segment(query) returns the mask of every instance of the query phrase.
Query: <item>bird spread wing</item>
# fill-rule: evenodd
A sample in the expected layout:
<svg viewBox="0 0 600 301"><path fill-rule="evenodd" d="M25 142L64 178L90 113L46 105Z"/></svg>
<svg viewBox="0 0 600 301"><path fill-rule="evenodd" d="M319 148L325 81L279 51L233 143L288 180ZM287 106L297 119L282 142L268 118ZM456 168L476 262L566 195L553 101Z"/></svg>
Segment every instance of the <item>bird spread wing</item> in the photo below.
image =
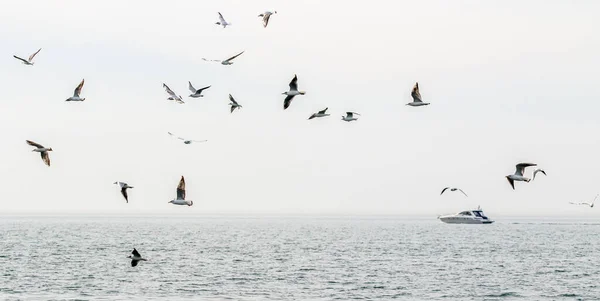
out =
<svg viewBox="0 0 600 301"><path fill-rule="evenodd" d="M192 93L196 93L197 91L193 86L189 80L188 84L189 82L189 89Z"/></svg>
<svg viewBox="0 0 600 301"><path fill-rule="evenodd" d="M139 261L140 260L132 260L131 263L132 268L133 267L137 266L137 265Z"/></svg>
<svg viewBox="0 0 600 301"><path fill-rule="evenodd" d="M418 82L414 85L414 86L412 90L411 95L413 99L414 102L422 102L421 94L420 94Z"/></svg>
<svg viewBox="0 0 600 301"><path fill-rule="evenodd" d="M290 91L297 91L297 76L296 74L289 84Z"/></svg>
<svg viewBox="0 0 600 301"><path fill-rule="evenodd" d="M446 190L450 188L451 187L446 187L441 191L440 195L442 195Z"/></svg>
<svg viewBox="0 0 600 301"><path fill-rule="evenodd" d="M529 163L520 163L516 165L516 169L515 174L518 175L523 176L524 174L524 169L527 167L533 166L537 166L537 164Z"/></svg>
<svg viewBox="0 0 600 301"><path fill-rule="evenodd" d="M318 114L325 114L328 109L328 108L323 109L325 110L318 111Z"/></svg>
<svg viewBox="0 0 600 301"><path fill-rule="evenodd" d="M241 52L225 60L226 61L230 61L234 59L244 53L244 51Z"/></svg>
<svg viewBox="0 0 600 301"><path fill-rule="evenodd" d="M288 95L284 100L284 110L288 108L290 106L291 102L294 97L294 95Z"/></svg>
<svg viewBox="0 0 600 301"><path fill-rule="evenodd" d="M233 105L231 105L230 109L230 113L234 113L232 112L237 108Z"/></svg>
<svg viewBox="0 0 600 301"><path fill-rule="evenodd" d="M134 257L141 257L140 253L134 248L132 252L132 255L134 255Z"/></svg>
<svg viewBox="0 0 600 301"><path fill-rule="evenodd" d="M183 176L182 176L177 188L177 199L184 200L185 200L185 194L186 196L185 187L185 181Z"/></svg>
<svg viewBox="0 0 600 301"><path fill-rule="evenodd" d="M47 151L45 151L40 153L41 155L41 157L47 166L50 166L50 160L49 155Z"/></svg>
<svg viewBox="0 0 600 301"><path fill-rule="evenodd" d="M353 112L346 112L347 116L347 118L352 118L353 116Z"/></svg>
<svg viewBox="0 0 600 301"><path fill-rule="evenodd" d="M263 14L263 27L265 27L266 28L268 24L269 20L269 19L272 14L271 12L267 12Z"/></svg>
<svg viewBox="0 0 600 301"><path fill-rule="evenodd" d="M84 84L84 79L82 79L82 80L79 84L74 91L74 97L79 97L80 94Z"/></svg>
<svg viewBox="0 0 600 301"><path fill-rule="evenodd" d="M461 189L457 189L466 196L468 197L468 195Z"/></svg>
<svg viewBox="0 0 600 301"><path fill-rule="evenodd" d="M163 83L163 86L168 94L175 99L179 98L178 97L167 85Z"/></svg>
<svg viewBox="0 0 600 301"><path fill-rule="evenodd" d="M218 12L219 16L220 23L222 23L219 25L225 25L227 23L224 18L220 12Z"/></svg>
<svg viewBox="0 0 600 301"><path fill-rule="evenodd" d="M211 87L212 86L207 86L202 88L196 91L198 92L199 93L200 93L205 90Z"/></svg>
<svg viewBox="0 0 600 301"><path fill-rule="evenodd" d="M235 100L231 94L229 94L229 98L232 103L236 105L238 105L238 104Z"/></svg>
<svg viewBox="0 0 600 301"><path fill-rule="evenodd" d="M26 140L26 143L32 146L34 146L38 148L44 148L44 146L42 146L42 145L32 141L28 140Z"/></svg>
<svg viewBox="0 0 600 301"><path fill-rule="evenodd" d="M314 118L318 115L315 113L314 113L307 119L309 120Z"/></svg>
<svg viewBox="0 0 600 301"><path fill-rule="evenodd" d="M13 57L20 60L24 62L28 62L28 61L15 55L13 55Z"/></svg>
<svg viewBox="0 0 600 301"><path fill-rule="evenodd" d="M29 62L31 62L36 55L41 51L41 48L36 51L36 52L29 56Z"/></svg>
<svg viewBox="0 0 600 301"><path fill-rule="evenodd" d="M125 199L128 204L128 198L127 189L126 187L122 187L121 192L121 193Z"/></svg>
<svg viewBox="0 0 600 301"><path fill-rule="evenodd" d="M514 191L515 188L514 185L514 181L512 179L508 178L507 179Z"/></svg>

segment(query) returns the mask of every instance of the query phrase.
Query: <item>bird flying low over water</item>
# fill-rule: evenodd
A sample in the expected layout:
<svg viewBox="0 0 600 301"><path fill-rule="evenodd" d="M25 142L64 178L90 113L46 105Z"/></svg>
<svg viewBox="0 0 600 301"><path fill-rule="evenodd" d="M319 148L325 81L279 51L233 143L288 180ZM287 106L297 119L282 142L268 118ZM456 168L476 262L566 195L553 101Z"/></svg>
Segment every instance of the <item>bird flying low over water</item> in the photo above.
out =
<svg viewBox="0 0 600 301"><path fill-rule="evenodd" d="M535 180L535 177L538 172L540 172L546 176L546 172L542 169L536 169L533 174L533 179L531 180Z"/></svg>
<svg viewBox="0 0 600 301"><path fill-rule="evenodd" d="M405 105L414 106L423 106L428 105L431 103L426 103L422 101L422 98L419 89L418 81L414 86L411 92L411 97L413 98L413 102L408 103Z"/></svg>
<svg viewBox="0 0 600 301"><path fill-rule="evenodd" d="M131 266L133 267L137 266L138 262L141 261L147 261L147 259L143 258L142 257L138 251L134 248L131 255L126 258L131 258Z"/></svg>
<svg viewBox="0 0 600 301"><path fill-rule="evenodd" d="M314 118L318 118L322 117L331 116L325 112L329 109L328 108L324 108L326 109L316 112L318 113L314 113L307 119L309 120Z"/></svg>
<svg viewBox="0 0 600 301"><path fill-rule="evenodd" d="M277 13L277 11L272 11L274 12L269 11L265 11L267 12L258 15L258 17L262 17L263 19L262 18L263 23L263 27L266 28L268 24L269 20L271 16L272 15Z"/></svg>
<svg viewBox="0 0 600 301"><path fill-rule="evenodd" d="M201 58L203 59L201 60L214 62L219 62L223 65L231 65L233 64L232 60L236 58L245 52L243 51L225 60L210 60L205 58Z"/></svg>
<svg viewBox="0 0 600 301"><path fill-rule="evenodd" d="M52 148L47 148L42 145L29 140L26 140L26 143L37 148L32 150L32 151L41 153L40 154L42 159L47 166L50 166L50 160L48 152L51 151L53 151Z"/></svg>
<svg viewBox="0 0 600 301"><path fill-rule="evenodd" d="M84 101L85 99L86 98L81 98L80 95L81 92L84 84L84 80L83 78L79 85L75 88L73 96L65 100L68 101Z"/></svg>
<svg viewBox="0 0 600 301"><path fill-rule="evenodd" d="M210 85L202 88L200 89L195 89L191 83L192 82L188 82L189 84L189 90L193 93L188 96L194 98L203 97L203 95L201 95L202 91L203 91L211 87Z"/></svg>
<svg viewBox="0 0 600 301"><path fill-rule="evenodd" d="M117 184L119 185L121 189L121 193L125 199L128 204L128 198L127 189L130 188L135 188L133 187L128 185L127 183L123 182L115 182L112 184Z"/></svg>
<svg viewBox="0 0 600 301"><path fill-rule="evenodd" d="M346 116L342 116L342 120L349 122L352 121L359 119L356 117L353 116L355 115L360 115L359 113L353 112L346 112Z"/></svg>
<svg viewBox="0 0 600 301"><path fill-rule="evenodd" d="M36 51L36 52L29 56L30 57L26 60L22 58L15 55L12 56L17 59L22 61L23 64L28 65L34 65L34 64L33 60L36 55L41 51L41 48Z"/></svg>
<svg viewBox="0 0 600 301"><path fill-rule="evenodd" d="M570 202L568 203L575 205L581 205L590 206L588 207L593 208L594 206L594 204L599 195L596 195L596 197L594 199L591 203L583 202L578 203Z"/></svg>
<svg viewBox="0 0 600 301"><path fill-rule="evenodd" d="M185 182L183 175L180 180L179 184L177 188L177 198L168 202L171 203L175 205L184 205L191 206L193 205L193 201L186 201L185 198L186 195Z"/></svg>
<svg viewBox="0 0 600 301"><path fill-rule="evenodd" d="M445 191L449 189L449 190L453 192L455 191L459 191L466 196L468 195L462 190L463 189L457 188L446 187L441 191L440 195L442 195Z"/></svg>
<svg viewBox="0 0 600 301"><path fill-rule="evenodd" d="M231 94L229 94L229 100L232 102L228 104L231 106L230 111L230 113L234 113L233 112L237 107L237 109L242 108L242 106L238 104L236 100L235 100Z"/></svg>
<svg viewBox="0 0 600 301"><path fill-rule="evenodd" d="M163 87L169 95L168 100L172 100L175 101L180 104L184 104L184 101L183 101L181 96L172 91L167 85L163 83Z"/></svg>
<svg viewBox="0 0 600 301"><path fill-rule="evenodd" d="M519 181L530 182L531 179L524 176L524 171L526 167L535 166L537 166L537 164L531 163L520 163L516 165L516 169L515 173L511 175L507 175L506 177L512 188L515 189L514 185L514 181Z"/></svg>
<svg viewBox="0 0 600 301"><path fill-rule="evenodd" d="M289 84L289 91L284 92L281 94L287 95L285 99L284 100L284 110L288 108L290 106L291 102L296 95L304 95L306 91L298 91L297 80L297 76L296 74Z"/></svg>
<svg viewBox="0 0 600 301"><path fill-rule="evenodd" d="M223 26L223 28L225 28L230 25L232 24L228 22L224 19L224 18L220 12L218 12L219 17L219 21L215 23L215 24Z"/></svg>
<svg viewBox="0 0 600 301"><path fill-rule="evenodd" d="M183 141L184 144L188 144L188 145L192 143L193 142L205 142L208 140L191 140L176 136L170 132L168 132L169 135Z"/></svg>

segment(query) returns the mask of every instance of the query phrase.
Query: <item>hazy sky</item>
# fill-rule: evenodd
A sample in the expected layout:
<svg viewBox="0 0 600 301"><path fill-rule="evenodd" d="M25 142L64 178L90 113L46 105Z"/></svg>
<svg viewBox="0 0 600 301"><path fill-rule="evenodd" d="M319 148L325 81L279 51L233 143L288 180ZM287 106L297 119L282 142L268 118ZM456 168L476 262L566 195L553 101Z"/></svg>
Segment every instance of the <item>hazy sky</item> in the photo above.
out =
<svg viewBox="0 0 600 301"><path fill-rule="evenodd" d="M590 201L600 190L600 84L599 1L382 1L111 1L7 1L0 12L0 76L4 96L0 106L0 125L3 130L0 213L84 213L245 214L263 213L334 214L444 214L480 206L490 215L599 215L599 210L568 205L568 201ZM504 177L521 161L538 163L549 174L527 184L518 182L514 192ZM197 87L212 85L203 99L186 98L183 106L167 100L162 82L186 97L188 79ZM170 205L181 174L187 179L187 198L194 201L194 207ZM308 93L295 98L288 110L282 110L283 93L296 73L300 89ZM53 148L49 169L25 142L26 138ZM407 107L414 82L418 80L427 107ZM82 77L86 80L82 95L84 103L65 103ZM223 59L244 50L231 67L202 61L202 57ZM208 143L185 145L167 136L167 130L191 139L208 139ZM124 202L114 181L127 181L132 187L129 205ZM11 55L26 57L41 47L34 66L24 66ZM470 197L458 194L438 195L444 186L460 186ZM277 10L266 30L257 15L266 10ZM363 114L357 122L343 123L340 116L349 110ZM230 92L244 108L230 115L227 96ZM332 117L307 121L309 115L328 106ZM234 25L224 29L216 24L218 10Z"/></svg>

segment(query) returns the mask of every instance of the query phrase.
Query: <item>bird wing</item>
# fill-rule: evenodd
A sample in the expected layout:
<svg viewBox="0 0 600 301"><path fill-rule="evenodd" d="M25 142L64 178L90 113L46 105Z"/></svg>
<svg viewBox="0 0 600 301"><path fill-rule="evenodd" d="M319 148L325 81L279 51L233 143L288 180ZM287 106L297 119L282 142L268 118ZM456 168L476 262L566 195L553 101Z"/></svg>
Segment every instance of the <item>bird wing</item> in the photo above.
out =
<svg viewBox="0 0 600 301"><path fill-rule="evenodd" d="M133 267L137 266L137 265L139 261L140 260L132 260L131 263L132 268Z"/></svg>
<svg viewBox="0 0 600 301"><path fill-rule="evenodd" d="M84 84L84 79L82 79L82 80L79 84L74 91L74 97L79 97L80 94Z"/></svg>
<svg viewBox="0 0 600 301"><path fill-rule="evenodd" d="M535 179L535 177L538 172L540 172L545 175L546 175L545 171L541 169L536 169L533 174L533 179Z"/></svg>
<svg viewBox="0 0 600 301"><path fill-rule="evenodd" d="M186 196L185 187L185 181L183 175L177 187L177 199L184 200L185 200L185 194Z"/></svg>
<svg viewBox="0 0 600 301"><path fill-rule="evenodd" d="M236 105L238 105L238 104L235 100L231 94L229 94L229 97L230 101Z"/></svg>
<svg viewBox="0 0 600 301"><path fill-rule="evenodd" d="M189 85L189 89L192 93L196 93L197 91L193 86L190 81L188 81Z"/></svg>
<svg viewBox="0 0 600 301"><path fill-rule="evenodd" d="M26 143L32 146L34 146L38 148L44 148L44 146L42 146L42 145L32 141L28 140L26 140Z"/></svg>
<svg viewBox="0 0 600 301"><path fill-rule="evenodd" d="M224 18L220 12L218 12L219 17L221 25L225 25L227 23Z"/></svg>
<svg viewBox="0 0 600 301"><path fill-rule="evenodd" d="M316 117L317 113L313 113L308 119L308 120L312 119Z"/></svg>
<svg viewBox="0 0 600 301"><path fill-rule="evenodd" d="M516 168L515 175L518 175L523 176L524 174L524 170L526 167L533 166L537 166L537 164L529 163L520 163L516 165Z"/></svg>
<svg viewBox="0 0 600 301"><path fill-rule="evenodd" d="M268 24L269 20L270 17L272 13L270 12L266 12L263 16L263 26L266 28Z"/></svg>
<svg viewBox="0 0 600 301"><path fill-rule="evenodd" d="M513 180L509 178L507 178L508 181L513 189L514 191L515 189L514 184L514 180Z"/></svg>
<svg viewBox="0 0 600 301"><path fill-rule="evenodd" d="M15 55L13 55L13 57L27 63L28 61Z"/></svg>
<svg viewBox="0 0 600 301"><path fill-rule="evenodd" d="M140 253L134 248L132 252L132 256L133 255L136 257L141 257Z"/></svg>
<svg viewBox="0 0 600 301"><path fill-rule="evenodd" d="M230 109L230 113L234 113L232 112L234 111L236 107L233 105L231 105Z"/></svg>
<svg viewBox="0 0 600 301"><path fill-rule="evenodd" d="M199 93L200 93L206 89L210 88L211 86L210 85L205 87L204 87L196 91Z"/></svg>
<svg viewBox="0 0 600 301"><path fill-rule="evenodd" d="M178 100L178 97L167 85L163 83L163 86L168 94L176 100L177 98Z"/></svg>
<svg viewBox="0 0 600 301"><path fill-rule="evenodd" d="M441 191L440 195L442 195L446 190L450 188L451 187L446 187Z"/></svg>
<svg viewBox="0 0 600 301"><path fill-rule="evenodd" d="M353 116L353 112L346 112L347 116L345 117L349 118L352 118Z"/></svg>
<svg viewBox="0 0 600 301"><path fill-rule="evenodd" d="M207 142L207 140L190 140L188 141L197 142Z"/></svg>
<svg viewBox="0 0 600 301"><path fill-rule="evenodd" d="M288 95L284 100L284 110L288 108L290 106L291 102L294 97L294 95Z"/></svg>
<svg viewBox="0 0 600 301"><path fill-rule="evenodd" d="M227 62L232 60L244 53L246 51L243 51L225 60L226 62L227 60Z"/></svg>
<svg viewBox="0 0 600 301"><path fill-rule="evenodd" d="M49 155L47 151L45 151L40 153L41 155L41 157L47 166L50 166L50 160Z"/></svg>
<svg viewBox="0 0 600 301"><path fill-rule="evenodd" d="M36 51L36 52L29 56L29 62L31 62L36 55L41 51L41 48Z"/></svg>
<svg viewBox="0 0 600 301"><path fill-rule="evenodd" d="M121 193L126 200L127 204L128 202L128 198L127 189L126 187L122 187L121 192Z"/></svg>
<svg viewBox="0 0 600 301"><path fill-rule="evenodd" d="M325 110L318 111L318 114L325 114L328 109L328 108L323 109Z"/></svg>
<svg viewBox="0 0 600 301"><path fill-rule="evenodd" d="M468 196L463 190L459 188L458 190L466 196L468 197Z"/></svg>
<svg viewBox="0 0 600 301"><path fill-rule="evenodd" d="M289 84L290 91L297 91L297 76L296 74Z"/></svg>
<svg viewBox="0 0 600 301"><path fill-rule="evenodd" d="M418 82L416 82L412 90L411 95L412 97L414 102L422 102L421 94L420 94Z"/></svg>

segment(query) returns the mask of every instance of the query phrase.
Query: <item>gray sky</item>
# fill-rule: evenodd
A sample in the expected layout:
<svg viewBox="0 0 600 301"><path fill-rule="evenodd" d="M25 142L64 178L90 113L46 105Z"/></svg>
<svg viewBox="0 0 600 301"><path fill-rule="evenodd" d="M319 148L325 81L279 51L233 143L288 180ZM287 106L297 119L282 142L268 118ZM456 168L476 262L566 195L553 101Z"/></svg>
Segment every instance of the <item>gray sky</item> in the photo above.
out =
<svg viewBox="0 0 600 301"><path fill-rule="evenodd" d="M481 205L489 215L594 215L597 210L567 205L568 201L589 201L598 193L600 85L600 38L599 1L382 1L353 2L343 1L171 1L34 1L6 3L0 13L0 59L4 101L0 102L0 126L5 130L0 161L3 190L0 206L1 213L113 213L218 214L222 213L379 214L436 214L449 213ZM528 184L518 183L514 192L504 177L514 171L514 165L521 161L537 163L549 173ZM203 99L186 99L185 106L170 102L161 86L163 82L186 97L188 79L196 86L212 85ZM186 176L188 198L195 201L192 208L169 205L180 175ZM296 97L288 110L282 111L283 94L295 73L304 96ZM53 148L49 169L24 141L30 139ZM423 98L432 105L418 108L407 107L413 82L419 81ZM167 136L167 130L192 139L209 139L208 143L187 146ZM127 181L132 187L129 204L124 203L113 181ZM64 103L82 78L84 103ZM245 50L232 66L204 62L201 58L222 59ZM34 67L21 65L12 55L26 57L41 47ZM444 186L461 186L469 195L468 199L458 194L438 195ZM265 30L257 15L267 9L278 11ZM347 123L339 119L348 109L363 114L357 122ZM329 106L332 117L306 121L312 113ZM230 115L227 96L230 92L244 107ZM218 10L234 25L225 29L215 25Z"/></svg>

